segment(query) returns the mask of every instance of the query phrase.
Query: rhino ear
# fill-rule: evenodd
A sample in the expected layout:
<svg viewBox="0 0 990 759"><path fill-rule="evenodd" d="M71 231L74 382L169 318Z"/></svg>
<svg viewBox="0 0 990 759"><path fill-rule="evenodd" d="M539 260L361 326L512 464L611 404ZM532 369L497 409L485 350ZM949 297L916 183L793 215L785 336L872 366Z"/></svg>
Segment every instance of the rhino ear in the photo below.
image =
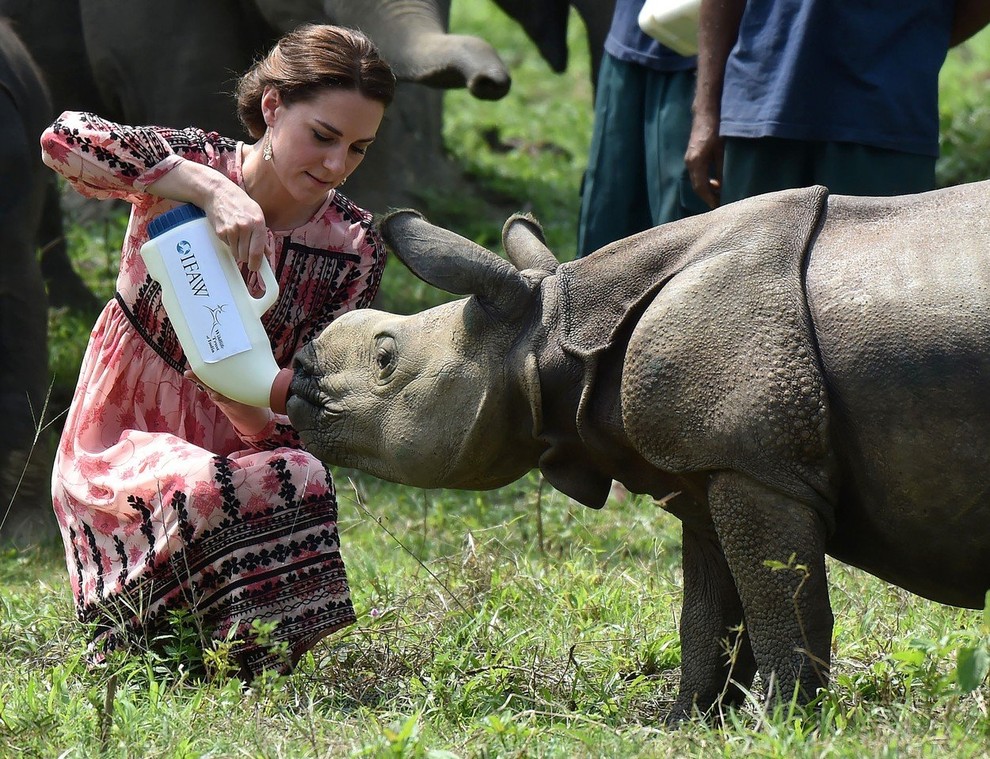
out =
<svg viewBox="0 0 990 759"><path fill-rule="evenodd" d="M542 228L538 221L529 214L516 213L506 221L502 231L503 246L510 261L520 270L529 269L541 270L549 274L555 272L559 263L546 244Z"/></svg>
<svg viewBox="0 0 990 759"><path fill-rule="evenodd" d="M478 244L455 233L431 224L417 211L404 209L391 212L379 222L378 227L385 242L400 260L418 277L430 284L451 293L462 295L476 295L495 306L500 312L508 314L521 310L531 297L531 286L511 264Z"/></svg>

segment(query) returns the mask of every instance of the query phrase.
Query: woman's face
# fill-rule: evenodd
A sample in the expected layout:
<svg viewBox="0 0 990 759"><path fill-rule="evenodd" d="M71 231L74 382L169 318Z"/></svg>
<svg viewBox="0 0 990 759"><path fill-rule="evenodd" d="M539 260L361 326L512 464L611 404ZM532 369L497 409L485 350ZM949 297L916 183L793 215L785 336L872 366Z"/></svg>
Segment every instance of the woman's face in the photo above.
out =
<svg viewBox="0 0 990 759"><path fill-rule="evenodd" d="M327 89L310 99L286 105L272 88L263 96L262 105L271 135L272 165L281 184L293 199L302 203L321 202L329 190L337 186L357 168L375 137L384 114L384 105L353 90Z"/></svg>

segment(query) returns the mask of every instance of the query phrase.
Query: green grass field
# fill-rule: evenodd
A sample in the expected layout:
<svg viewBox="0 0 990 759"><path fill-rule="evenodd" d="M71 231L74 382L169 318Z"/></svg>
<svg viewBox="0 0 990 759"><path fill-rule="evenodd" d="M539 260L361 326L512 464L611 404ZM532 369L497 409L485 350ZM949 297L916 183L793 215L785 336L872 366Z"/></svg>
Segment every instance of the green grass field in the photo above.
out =
<svg viewBox="0 0 990 759"><path fill-rule="evenodd" d="M0 756L77 757L742 757L990 757L986 669L990 651L990 622L984 614L932 604L839 563L829 562L834 611L833 685L822 697L820 713L764 708L757 694L720 727L692 723L670 732L660 721L676 692L680 654L677 632L680 609L680 525L646 497L615 495L602 511L588 510L549 488L535 472L509 487L486 493L418 490L392 485L353 471L336 470L343 548L359 621L326 639L291 676L266 678L245 689L227 678L194 674L200 651L196 637L177 635L167 652L114 657L104 669L88 670L82 661L87 631L75 621L60 544L0 554ZM591 92L582 29L573 18L571 68L563 77L551 73L522 34L487 3L455 3L454 29L484 35L494 43L513 71L513 92L503 101L483 104L460 92L448 95L445 133L452 152L478 182L479 198L437 198L433 210L468 235L495 249L506 208L528 208L544 221L549 242L563 259L573 256L578 188L591 126ZM990 40L985 32L970 48L954 52L946 68L946 125L970 123L986 101ZM72 230L73 255L93 287L108 295L123 224L116 218ZM89 325L65 313L53 315L52 361L57 383L70 389ZM420 308L443 299L391 262L385 278L383 299L398 311ZM509 152L490 149L493 128ZM206 651L207 663L218 664L222 652ZM494 208L480 198L503 197Z"/></svg>

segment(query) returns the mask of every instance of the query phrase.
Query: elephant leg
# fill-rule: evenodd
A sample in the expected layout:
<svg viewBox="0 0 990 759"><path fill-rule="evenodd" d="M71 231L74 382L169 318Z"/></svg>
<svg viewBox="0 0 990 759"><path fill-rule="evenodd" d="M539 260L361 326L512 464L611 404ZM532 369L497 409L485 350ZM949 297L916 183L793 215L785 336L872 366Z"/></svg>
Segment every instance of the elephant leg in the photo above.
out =
<svg viewBox="0 0 990 759"><path fill-rule="evenodd" d="M21 111L0 85L0 248L4 263L0 271L0 417L3 423L3 433L0 437L0 544L27 545L57 535L50 499L45 497L51 474L50 448L43 444L40 450L34 443L46 394L48 369L47 336L47 303L35 246L43 199L43 167L38 157L36 135L23 125Z"/></svg>
<svg viewBox="0 0 990 759"><path fill-rule="evenodd" d="M684 590L680 627L681 651L681 676L679 694L667 721L671 723L686 719L696 712L707 714L715 704L731 705L741 700L744 689L748 689L755 675L756 665L748 636L742 627L743 608L725 557L712 529L696 529L684 524L682 543L682 558Z"/></svg>
<svg viewBox="0 0 990 759"><path fill-rule="evenodd" d="M4 421L4 434L0 443L0 450L29 445L34 437L36 419L32 413L39 410L44 394L48 362L47 349L47 302L35 248L35 244L43 200L42 167L37 161L36 148L28 139L17 107L0 88L0 175L4 180L0 185L0 249L3 253L3 266L0 270L0 414Z"/></svg>
<svg viewBox="0 0 990 759"><path fill-rule="evenodd" d="M743 605L747 628L759 669L767 686L767 696L788 702L797 691L797 702L807 703L828 681L833 620L828 594L824 549L826 530L822 519L814 509L736 472L722 472L712 477L709 484L709 505L717 533Z"/></svg>
<svg viewBox="0 0 990 759"><path fill-rule="evenodd" d="M69 256L63 222L60 193L54 174L46 177L44 207L38 235L41 273L47 290L49 305L53 307L67 307L80 313L97 314L103 304L88 287L74 268Z"/></svg>

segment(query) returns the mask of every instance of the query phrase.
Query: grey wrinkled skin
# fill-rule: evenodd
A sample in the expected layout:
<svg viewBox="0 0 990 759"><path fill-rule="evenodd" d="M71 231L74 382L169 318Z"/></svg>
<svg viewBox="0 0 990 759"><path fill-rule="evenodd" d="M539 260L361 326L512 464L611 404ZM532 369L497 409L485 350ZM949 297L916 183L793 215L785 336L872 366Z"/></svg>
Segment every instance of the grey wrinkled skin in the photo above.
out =
<svg viewBox="0 0 990 759"><path fill-rule="evenodd" d="M349 183L346 194L361 206L376 211L398 202L413 203L422 187L454 182L458 174L445 157L442 141L443 88L467 88L477 98L496 99L506 95L512 83L508 69L491 44L478 37L447 33L450 0L169 0L165 2L119 2L115 0L65 0L54 13L51 4L27 0L0 0L0 15L11 17L49 82L56 114L64 110L87 110L126 124L154 124L179 128L195 126L234 138L248 138L238 121L232 96L239 76L285 32L304 22L330 23L362 29L375 41L401 81L366 162Z"/></svg>
<svg viewBox="0 0 990 759"><path fill-rule="evenodd" d="M634 492L653 495L683 522L682 682L671 720L739 701L758 669L777 697L807 702L828 679L833 621L825 571L826 553L934 601L980 609L990 576L990 183L978 183L914 196L891 198L831 197L821 186L760 196L635 235L574 262L557 265L534 219L515 215L502 231L508 261L410 211L393 212L380 225L391 249L423 280L466 298L409 317L361 310L341 317L298 356L288 412L309 450L326 461L415 486L475 489L499 487L537 466L554 487L590 507L602 507L614 478ZM743 624L731 663L723 643Z"/></svg>

